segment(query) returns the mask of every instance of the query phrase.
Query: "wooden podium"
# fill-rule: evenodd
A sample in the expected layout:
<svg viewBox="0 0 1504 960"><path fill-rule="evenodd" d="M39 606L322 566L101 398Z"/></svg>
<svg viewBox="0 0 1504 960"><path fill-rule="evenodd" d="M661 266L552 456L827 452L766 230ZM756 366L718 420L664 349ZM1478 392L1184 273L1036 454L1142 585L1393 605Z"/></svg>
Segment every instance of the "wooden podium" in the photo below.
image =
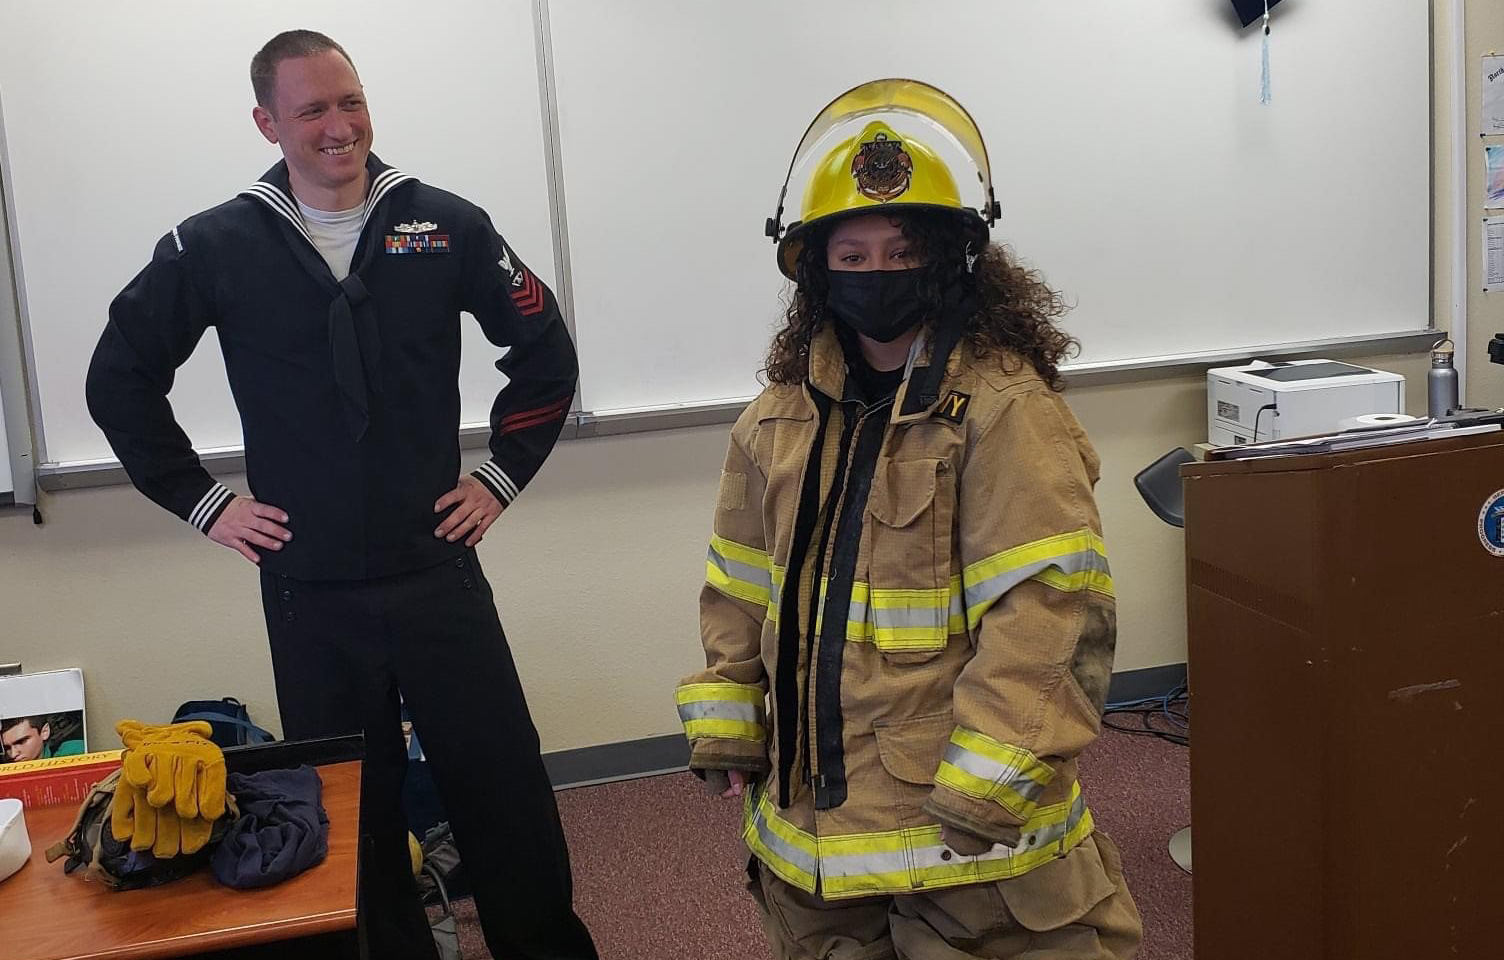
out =
<svg viewBox="0 0 1504 960"><path fill-rule="evenodd" d="M1211 960L1482 960L1504 954L1504 628L1504 558L1489 551L1488 537L1499 543L1504 510L1479 517L1504 484L1504 434L1494 433L1334 454L1186 465L1185 478L1189 660L1194 723L1191 760L1196 955Z"/></svg>

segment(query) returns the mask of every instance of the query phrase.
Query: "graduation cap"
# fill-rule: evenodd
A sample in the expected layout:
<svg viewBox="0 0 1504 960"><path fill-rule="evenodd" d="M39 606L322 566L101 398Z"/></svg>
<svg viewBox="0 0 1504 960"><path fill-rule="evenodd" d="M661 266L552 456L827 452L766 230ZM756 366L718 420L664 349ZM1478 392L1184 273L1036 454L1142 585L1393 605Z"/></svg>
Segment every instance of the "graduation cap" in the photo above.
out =
<svg viewBox="0 0 1504 960"><path fill-rule="evenodd" d="M1263 17L1265 10L1265 0L1231 0L1233 5L1243 27L1247 27ZM1272 10L1280 0L1269 0L1268 8Z"/></svg>

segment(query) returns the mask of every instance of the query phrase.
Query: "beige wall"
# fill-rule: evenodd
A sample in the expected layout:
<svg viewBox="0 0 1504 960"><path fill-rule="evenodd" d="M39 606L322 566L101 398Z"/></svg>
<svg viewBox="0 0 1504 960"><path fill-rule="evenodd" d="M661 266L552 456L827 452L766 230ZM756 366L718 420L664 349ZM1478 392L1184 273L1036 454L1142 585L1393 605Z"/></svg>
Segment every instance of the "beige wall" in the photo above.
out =
<svg viewBox="0 0 1504 960"><path fill-rule="evenodd" d="M699 665L695 599L703 574L704 538L728 429L699 429L562 443L538 480L481 547L547 751L674 733L679 728L670 702L673 682ZM233 553L211 544L125 486L54 494L43 501L48 524L35 528L27 511L0 511L0 661L21 659L29 670L81 666L87 674L91 744L109 745L116 718L162 719L184 699L236 695L250 704L254 717L275 728L275 702L253 569ZM1204 381L1195 377L1075 389L1068 396L1104 458L1099 497L1120 597L1119 670L1184 660L1182 535L1150 515L1132 487L1132 474L1168 449L1205 439ZM1473 296L1470 306L1470 403L1504 404L1504 367L1489 366L1483 351L1491 332L1504 331L1504 297ZM1504 7L1469 0L1469 60L1504 43ZM1410 413L1424 411L1424 356L1356 358L1407 376ZM1448 324L1450 245L1444 228L1436 233L1437 323ZM1437 208L1444 213L1450 192L1445 100L1437 128ZM1470 156L1470 219L1481 212L1481 157ZM1470 144L1476 141L1478 77L1469 69ZM1469 265L1477 277L1479 232L1469 223ZM1437 98L1445 98L1450 61L1441 50ZM1437 10L1437 35L1448 37L1447 10Z"/></svg>

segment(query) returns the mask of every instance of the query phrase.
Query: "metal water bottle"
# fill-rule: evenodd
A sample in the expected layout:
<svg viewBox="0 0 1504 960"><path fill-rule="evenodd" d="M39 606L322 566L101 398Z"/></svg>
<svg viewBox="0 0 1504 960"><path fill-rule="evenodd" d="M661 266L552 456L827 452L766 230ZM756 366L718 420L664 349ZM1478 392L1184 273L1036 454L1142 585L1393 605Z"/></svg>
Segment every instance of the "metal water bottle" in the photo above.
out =
<svg viewBox="0 0 1504 960"><path fill-rule="evenodd" d="M1460 407L1458 374L1453 364L1454 350L1453 341L1444 338L1433 346L1431 354L1431 366L1428 372L1428 417L1435 418L1445 416Z"/></svg>

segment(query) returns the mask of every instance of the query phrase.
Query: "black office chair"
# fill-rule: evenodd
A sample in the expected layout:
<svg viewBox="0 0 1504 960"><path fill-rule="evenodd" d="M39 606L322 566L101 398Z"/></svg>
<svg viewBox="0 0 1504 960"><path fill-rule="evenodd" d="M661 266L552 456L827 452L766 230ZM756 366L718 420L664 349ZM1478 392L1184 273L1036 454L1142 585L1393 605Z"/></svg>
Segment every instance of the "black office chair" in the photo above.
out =
<svg viewBox="0 0 1504 960"><path fill-rule="evenodd" d="M1134 479L1135 485L1148 506L1164 522L1179 528L1184 528L1184 494L1180 471L1182 465L1196 460L1195 456L1183 447L1178 447L1161 457L1138 473Z"/></svg>
<svg viewBox="0 0 1504 960"><path fill-rule="evenodd" d="M1134 484L1149 507L1162 521L1179 528L1184 528L1184 491L1180 471L1182 465L1196 460L1195 456L1184 448L1178 446L1135 475ZM1187 872L1191 872L1191 828L1187 826L1175 834L1169 841L1169 852L1175 863Z"/></svg>

